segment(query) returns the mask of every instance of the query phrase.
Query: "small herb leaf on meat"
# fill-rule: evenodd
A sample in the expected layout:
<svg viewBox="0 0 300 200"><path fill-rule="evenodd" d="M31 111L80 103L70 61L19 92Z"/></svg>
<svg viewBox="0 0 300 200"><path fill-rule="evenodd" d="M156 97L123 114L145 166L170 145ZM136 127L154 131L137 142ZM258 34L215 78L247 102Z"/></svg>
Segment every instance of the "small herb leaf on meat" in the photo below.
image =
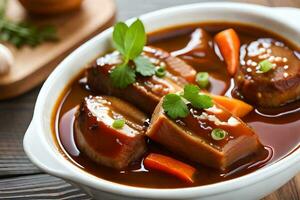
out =
<svg viewBox="0 0 300 200"><path fill-rule="evenodd" d="M208 97L210 96L204 94L200 94L200 89L198 86L189 84L185 86L184 91L183 97L191 103L193 107L201 109L204 109L209 108L213 106L213 103L211 97Z"/></svg>
<svg viewBox="0 0 300 200"><path fill-rule="evenodd" d="M163 101L163 105L164 110L167 114L167 115L173 119L175 119L179 117L183 118L187 116L189 113L188 107L180 96L176 94L168 94L164 97Z"/></svg>
<svg viewBox="0 0 300 200"><path fill-rule="evenodd" d="M143 56L139 56L135 58L134 61L136 67L136 71L142 75L145 76L151 76L155 74L155 66L151 63L149 59Z"/></svg>
<svg viewBox="0 0 300 200"><path fill-rule="evenodd" d="M172 119L181 118L188 116L189 112L187 104L191 104L192 106L196 108L203 109L209 108L213 106L213 102L210 96L204 94L200 94L200 90L198 86L193 85L189 84L184 87L184 91L182 95L176 94L169 94L164 97L162 106L167 115Z"/></svg>
<svg viewBox="0 0 300 200"><path fill-rule="evenodd" d="M114 86L118 88L125 88L129 85L135 82L136 72L143 76L151 76L155 74L155 67L150 61L147 57L141 55L141 54L146 43L147 39L144 26L141 20L138 19L128 27L125 23L121 22L117 23L114 27L113 34L113 43L116 49L121 53L123 62L119 65L114 68L111 72L111 79ZM117 69L121 67L123 69Z"/></svg>
<svg viewBox="0 0 300 200"><path fill-rule="evenodd" d="M126 64L121 64L123 65L116 66L112 71L110 74L110 77L115 86L115 87L120 88L125 88L129 85L135 82L135 76L136 78L135 72L131 67Z"/></svg>

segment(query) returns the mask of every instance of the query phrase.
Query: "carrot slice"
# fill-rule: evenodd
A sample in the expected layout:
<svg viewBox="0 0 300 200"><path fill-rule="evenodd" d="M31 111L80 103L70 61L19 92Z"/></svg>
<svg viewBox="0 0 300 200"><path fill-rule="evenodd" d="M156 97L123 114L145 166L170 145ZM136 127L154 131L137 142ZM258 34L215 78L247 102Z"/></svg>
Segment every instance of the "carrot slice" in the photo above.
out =
<svg viewBox="0 0 300 200"><path fill-rule="evenodd" d="M218 46L227 66L227 70L230 75L233 76L236 72L239 65L239 57L240 45L240 41L238 36L236 32L232 29L227 29L223 31L218 33L214 38Z"/></svg>
<svg viewBox="0 0 300 200"><path fill-rule="evenodd" d="M168 173L177 177L184 181L185 181L189 183L193 183L194 181L193 177L196 171L196 169L191 166L179 161L174 159L170 157L159 154L152 153L148 155L144 161L144 165L148 168L150 169L159 170Z"/></svg>
<svg viewBox="0 0 300 200"><path fill-rule="evenodd" d="M231 98L224 96L215 95L209 94L216 103L226 108L229 112L238 117L241 118L245 116L254 109L253 108L251 105L250 105L240 100L233 98Z"/></svg>

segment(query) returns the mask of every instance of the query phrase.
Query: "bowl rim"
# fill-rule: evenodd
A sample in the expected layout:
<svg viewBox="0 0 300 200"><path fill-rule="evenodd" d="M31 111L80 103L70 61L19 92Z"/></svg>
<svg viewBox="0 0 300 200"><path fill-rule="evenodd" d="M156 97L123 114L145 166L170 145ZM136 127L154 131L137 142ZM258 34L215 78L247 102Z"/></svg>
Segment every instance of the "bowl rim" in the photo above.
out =
<svg viewBox="0 0 300 200"><path fill-rule="evenodd" d="M30 153L29 148L24 139L24 147L27 155L35 164L43 170L53 175L102 191L119 195L134 197L159 198L162 199L170 198L174 199L183 198L189 198L214 195L227 192L249 186L275 175L281 172L296 163L299 163L300 159L299 155L300 151L300 148L298 148L288 155L280 160L265 167L246 175L222 182L201 186L185 188L165 189L147 188L130 186L112 182L104 179L99 178L87 172L83 173L81 172L83 171L63 157L59 152L54 152L45 141L45 134L39 134L39 136L46 146L48 153L56 154L57 157L52 157L61 164L61 166L70 171L70 174L65 174L59 173L45 165L43 165ZM46 132L42 123L43 113L43 107L47 101L48 91L58 75L63 68L67 68L69 62L86 49L90 48L91 44L101 38L105 39L112 33L112 27L103 32L86 42L66 57L50 75L44 84L40 92L35 106L32 124L38 130ZM166 14L168 12L175 12L179 10L185 10L193 7L193 9L200 7L227 7L233 9L237 9L251 12L255 15L261 15L269 18L272 20L278 21L280 20L272 15L265 14L266 9L270 12L270 7L241 3L230 3L218 2L216 3L202 3L190 4L172 7L159 10L142 15L139 17L142 21L150 18L156 15ZM136 18L131 18L125 22L130 23ZM57 153L61 155L62 156L57 156ZM290 29L294 29L291 25Z"/></svg>

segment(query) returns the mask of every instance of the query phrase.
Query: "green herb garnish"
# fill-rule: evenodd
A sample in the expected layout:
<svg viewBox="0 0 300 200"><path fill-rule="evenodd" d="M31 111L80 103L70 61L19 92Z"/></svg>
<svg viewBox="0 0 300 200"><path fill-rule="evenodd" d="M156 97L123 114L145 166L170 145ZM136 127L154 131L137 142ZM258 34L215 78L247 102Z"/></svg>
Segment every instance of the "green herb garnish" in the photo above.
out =
<svg viewBox="0 0 300 200"><path fill-rule="evenodd" d="M124 65L120 65L114 68L110 74L110 77L115 87L120 88L124 88L128 86L130 84L136 81L135 80L136 75L134 69L132 68L127 64L122 64Z"/></svg>
<svg viewBox="0 0 300 200"><path fill-rule="evenodd" d="M54 27L51 26L37 27L29 23L21 22L15 22L10 20L5 17L5 12L7 5L7 0L1 0L0 3L0 41L6 41L11 43L17 47L21 47L25 45L35 46L45 41L53 41L58 39L56 35L56 31Z"/></svg>
<svg viewBox="0 0 300 200"><path fill-rule="evenodd" d="M198 85L201 89L207 88L209 84L209 74L206 72L198 72L196 76L196 81Z"/></svg>
<svg viewBox="0 0 300 200"><path fill-rule="evenodd" d="M221 140L225 138L228 134L229 133L224 130L219 128L215 129L213 129L211 133L211 137L215 140Z"/></svg>
<svg viewBox="0 0 300 200"><path fill-rule="evenodd" d="M174 119L178 118L179 117L183 118L187 116L189 112L188 107L183 100L182 97L176 94L167 94L164 98L163 102L163 106L162 104L164 110L167 114L169 116Z"/></svg>
<svg viewBox="0 0 300 200"><path fill-rule="evenodd" d="M263 73L270 71L273 67L271 62L266 59L267 60L264 60L260 62L259 63L259 71Z"/></svg>
<svg viewBox="0 0 300 200"><path fill-rule="evenodd" d="M205 109L213 106L212 98L204 94L200 94L200 88L194 85L185 85L183 94L179 95L180 94L168 94L164 97L162 106L164 110L169 117L173 119L186 117L189 113L189 109L188 108L187 103L190 103L193 107L201 109Z"/></svg>
<svg viewBox="0 0 300 200"><path fill-rule="evenodd" d="M204 94L200 94L200 89L198 86L189 84L191 85L186 85L184 88L184 92L183 97L191 103L193 107L201 109L204 109L209 108L213 106L213 102L210 96Z"/></svg>
<svg viewBox="0 0 300 200"><path fill-rule="evenodd" d="M128 27L125 23L121 22L117 23L114 27L113 34L113 43L116 49L121 53L122 57L122 63L113 69L110 75L113 85L118 88L125 88L129 85L135 82L136 72L144 76L151 76L155 74L155 68L154 66L147 57L141 56L142 52L147 40L144 26L142 22L138 19Z"/></svg>
<svg viewBox="0 0 300 200"><path fill-rule="evenodd" d="M156 69L155 74L156 76L161 78L165 76L166 75L166 71L164 67L160 67Z"/></svg>
<svg viewBox="0 0 300 200"><path fill-rule="evenodd" d="M112 125L112 127L116 129L120 129L123 128L124 124L125 126L125 120L123 119L118 119L114 120L114 121Z"/></svg>
<svg viewBox="0 0 300 200"><path fill-rule="evenodd" d="M136 66L136 71L142 75L143 76L153 76L151 75L155 74L155 69L153 65L148 58L142 56L138 56L138 57L134 59L134 62Z"/></svg>

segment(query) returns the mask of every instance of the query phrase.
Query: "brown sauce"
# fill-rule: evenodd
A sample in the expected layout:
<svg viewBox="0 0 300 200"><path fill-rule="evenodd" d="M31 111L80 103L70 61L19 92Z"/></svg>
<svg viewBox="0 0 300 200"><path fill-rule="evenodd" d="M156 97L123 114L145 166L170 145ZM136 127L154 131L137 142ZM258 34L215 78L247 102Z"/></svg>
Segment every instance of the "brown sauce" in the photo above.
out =
<svg viewBox="0 0 300 200"><path fill-rule="evenodd" d="M223 181L238 177L252 172L281 159L293 151L298 147L300 140L300 101L288 105L280 108L268 109L257 108L242 119L245 122L252 127L262 143L265 147L264 150L260 151L237 162L228 171L222 172L185 160L169 152L161 146L149 140L148 151L168 155L185 162L197 168L197 173L195 176L195 183L191 185L167 174L152 170L147 170L143 165L142 159L132 164L128 169L120 171L99 165L90 160L87 156L80 152L76 146L73 133L74 114L77 107L85 97L92 94L80 84L77 78L67 89L58 103L58 108L54 111L53 124L54 131L59 147L69 160L83 170L96 176L117 183L139 187L162 188L175 188L205 185ZM182 48L186 45L190 38L190 33L197 27L205 28L212 36L219 31L232 26L237 32L240 37L241 45L260 38L265 38L269 37L286 43L291 49L295 49L290 43L277 35L251 26L237 24L215 23L206 24L190 25L166 29L150 34L148 43L153 46L158 47L171 52ZM221 65L215 66L195 66L195 63L189 63L200 71L205 71L209 72L211 76L210 80L211 84L209 91L215 94L225 94L230 96L233 88L233 82L228 76L225 71L226 67L224 63L220 61Z"/></svg>

